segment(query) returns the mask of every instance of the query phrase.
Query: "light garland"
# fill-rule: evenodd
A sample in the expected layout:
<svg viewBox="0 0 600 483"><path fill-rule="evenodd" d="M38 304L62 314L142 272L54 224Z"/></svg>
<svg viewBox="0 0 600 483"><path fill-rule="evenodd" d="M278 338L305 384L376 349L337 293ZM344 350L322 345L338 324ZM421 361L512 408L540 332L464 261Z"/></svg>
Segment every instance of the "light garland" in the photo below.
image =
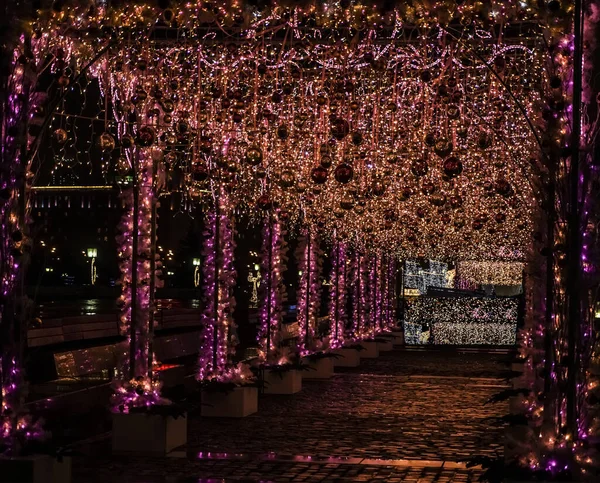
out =
<svg viewBox="0 0 600 483"><path fill-rule="evenodd" d="M346 281L348 260L346 243L342 241L337 240L334 242L332 255L331 284L329 292L329 319L330 323L329 334L329 347L335 349L342 346L346 337L347 311L348 294Z"/></svg>
<svg viewBox="0 0 600 483"><path fill-rule="evenodd" d="M234 352L237 345L234 322L232 316L235 305L232 293L236 278L236 273L233 266L233 256L235 245L233 232L231 206L229 202L229 196L224 189L218 188L215 194L214 204L207 215L207 227L205 233L203 250L204 262L204 311L202 317L203 327L199 355L197 380L201 381L213 379L221 380L231 372L230 359Z"/></svg>
<svg viewBox="0 0 600 483"><path fill-rule="evenodd" d="M261 260L261 271L264 275L261 285L261 294L259 310L260 318L260 327L258 335L258 341L262 360L268 363L279 360L280 331L283 315L282 301L285 293L285 287L283 281L283 274L286 269L287 255L287 244L285 240L285 230L275 213L267 215L263 224Z"/></svg>
<svg viewBox="0 0 600 483"><path fill-rule="evenodd" d="M138 157L135 163L137 167L138 203L134 204L135 189L131 188L124 191L121 196L125 208L120 224L118 237L122 292L119 302L121 308L120 323L121 334L128 337L133 356L128 352L124 354L123 374L128 374L132 377L142 377L148 375L150 341L149 336L151 317L151 288L156 287L156 281L152 282L150 278L159 276L159 271L152 273L151 266L152 246L154 242L152 235L152 212L155 206L153 182L154 162L152 152L148 149L141 149L130 155ZM135 277L135 320L133 320L133 283ZM137 237L134 226L134 209L137 204ZM136 263L135 271L133 264L134 246L137 246ZM131 344L132 324L135 332L135 344ZM130 361L134 361L135 365L131 373Z"/></svg>
<svg viewBox="0 0 600 483"><path fill-rule="evenodd" d="M14 320L19 303L24 304L28 301L25 295L16 293L18 280L25 276L25 263L31 250L31 241L28 228L30 207L28 195L35 174L31 172L31 160L28 154L36 145L42 121L43 107L47 95L38 88L37 51L45 49L46 39L37 39L28 44L24 37L20 37L16 47L12 52L6 78L6 95L0 104L5 110L0 117L0 154L0 254L0 442L9 455L18 455L23 443L44 437L41 422L32 418L23 407L26 384L22 372L22 351L16 342L21 340L22 336L15 337L21 330ZM29 323L26 318L21 324Z"/></svg>
<svg viewBox="0 0 600 483"><path fill-rule="evenodd" d="M316 338L317 321L319 317L321 285L320 281L321 265L321 253L318 236L314 228L303 228L296 253L296 257L300 271L297 311L297 319L299 327L298 349L301 354L306 354L322 348Z"/></svg>

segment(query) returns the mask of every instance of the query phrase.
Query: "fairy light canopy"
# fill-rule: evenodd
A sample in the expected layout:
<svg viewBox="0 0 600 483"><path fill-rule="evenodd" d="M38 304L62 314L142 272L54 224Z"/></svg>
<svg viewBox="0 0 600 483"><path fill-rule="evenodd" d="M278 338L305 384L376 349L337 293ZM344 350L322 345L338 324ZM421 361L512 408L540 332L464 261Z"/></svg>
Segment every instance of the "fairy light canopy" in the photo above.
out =
<svg viewBox="0 0 600 483"><path fill-rule="evenodd" d="M535 1L415 1L407 2L371 2L367 1L305 2L216 1L212 2L91 2L85 6L59 1L30 24L40 56L46 54L57 93L70 97L69 89L85 94L94 86L100 93L96 113L84 114L63 101L53 115L48 134L57 159L81 138L82 130L67 126L88 122L95 138L86 155L99 160L105 177L115 172L124 177L131 169L131 153L138 146L160 149L159 166L166 193L177 193L189 204L210 199L206 194L223 185L231 194L232 204L258 218L277 207L280 218L315 225L327 236L334 233L361 251L384 250L405 258L460 259L522 259L529 246L541 192L538 181L544 173L538 130L543 121L539 106L560 87L543 71L548 53L544 43L560 33L562 9L557 1L541 7Z"/></svg>

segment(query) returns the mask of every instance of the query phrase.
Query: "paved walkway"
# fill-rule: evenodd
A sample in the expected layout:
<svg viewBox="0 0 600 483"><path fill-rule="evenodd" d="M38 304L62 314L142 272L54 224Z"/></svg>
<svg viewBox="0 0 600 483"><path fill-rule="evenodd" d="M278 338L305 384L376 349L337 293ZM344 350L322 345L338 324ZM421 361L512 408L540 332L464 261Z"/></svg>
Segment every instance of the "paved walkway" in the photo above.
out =
<svg viewBox="0 0 600 483"><path fill-rule="evenodd" d="M461 482L476 481L481 471L466 468L464 461L475 455L499 455L502 451L502 430L487 426L483 418L505 414L508 409L502 404L484 404L489 397L507 386L499 377L504 368L496 361L502 355L482 353L462 353L447 351L396 351L382 354L378 359L363 361L360 368L344 370L328 381L305 382L302 393L292 396L261 396L258 414L239 420L192 417L189 422L188 445L168 458L139 458L111 457L106 444L94 446L92 454L77 461L74 481L105 482L119 474L119 481L131 483L161 483L197 481L356 481Z"/></svg>

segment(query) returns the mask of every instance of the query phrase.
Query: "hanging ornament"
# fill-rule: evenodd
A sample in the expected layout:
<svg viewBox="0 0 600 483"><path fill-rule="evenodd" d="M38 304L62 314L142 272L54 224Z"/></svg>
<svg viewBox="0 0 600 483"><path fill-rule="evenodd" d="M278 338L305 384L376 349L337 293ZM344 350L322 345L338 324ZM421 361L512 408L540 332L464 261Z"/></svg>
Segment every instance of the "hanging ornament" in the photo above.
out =
<svg viewBox="0 0 600 483"><path fill-rule="evenodd" d="M144 126L139 129L137 139L137 144L142 147L148 147L154 144L156 136L153 128L149 126Z"/></svg>
<svg viewBox="0 0 600 483"><path fill-rule="evenodd" d="M492 139L490 134L486 132L481 132L478 137L477 142L478 147L481 149L486 149L490 147L492 143Z"/></svg>
<svg viewBox="0 0 600 483"><path fill-rule="evenodd" d="M332 165L333 160L332 160L331 156L327 155L322 155L320 161L321 166L322 166L327 169L331 167Z"/></svg>
<svg viewBox="0 0 600 483"><path fill-rule="evenodd" d="M428 172L428 165L427 163L424 159L420 158L415 160L414 160L411 167L411 171L415 176L420 177L425 176Z"/></svg>
<svg viewBox="0 0 600 483"><path fill-rule="evenodd" d="M399 193L399 198L401 201L405 201L409 199L412 193L411 189L407 187L405 187L401 189Z"/></svg>
<svg viewBox="0 0 600 483"><path fill-rule="evenodd" d="M318 167L314 167L311 171L311 178L315 184L323 184L326 182L328 175L328 170L321 166L316 166Z"/></svg>
<svg viewBox="0 0 600 483"><path fill-rule="evenodd" d="M110 134L106 132L102 134L101 134L98 140L98 144L101 150L106 152L114 150L116 144L115 141L114 137Z"/></svg>
<svg viewBox="0 0 600 483"><path fill-rule="evenodd" d="M134 146L135 142L134 138L130 135L126 134L121 137L121 146L126 149L130 148Z"/></svg>
<svg viewBox="0 0 600 483"><path fill-rule="evenodd" d="M59 128L54 131L53 136L55 141L60 145L62 145L66 143L68 139L68 135L66 131L66 130Z"/></svg>
<svg viewBox="0 0 600 483"><path fill-rule="evenodd" d="M463 169L462 163L457 157L453 156L446 159L443 164L443 171L449 178L453 178L461 174Z"/></svg>
<svg viewBox="0 0 600 483"><path fill-rule="evenodd" d="M116 163L115 168L116 173L120 176L125 176L130 173L131 169L132 169L130 164L126 156L121 156L117 159Z"/></svg>
<svg viewBox="0 0 600 483"><path fill-rule="evenodd" d="M439 207L443 206L446 202L446 197L443 193L439 192L437 193L433 193L429 198L429 202L435 206Z"/></svg>
<svg viewBox="0 0 600 483"><path fill-rule="evenodd" d="M245 160L249 165L254 166L261 164L263 157L263 153L261 148L257 145L253 145L248 148L245 153Z"/></svg>
<svg viewBox="0 0 600 483"><path fill-rule="evenodd" d="M273 204L271 200L268 195L264 194L257 199L257 204L258 208L265 211L270 210L273 206Z"/></svg>
<svg viewBox="0 0 600 483"><path fill-rule="evenodd" d="M506 218L506 216L504 213L500 212L495 214L494 218L497 223L500 224L504 222Z"/></svg>
<svg viewBox="0 0 600 483"><path fill-rule="evenodd" d="M336 118L332 121L331 130L331 134L336 140L340 141L344 139L349 133L349 123L344 119L340 118Z"/></svg>
<svg viewBox="0 0 600 483"><path fill-rule="evenodd" d="M303 128L308 118L308 116L304 113L299 113L301 114L296 114L294 118L294 127L298 129L299 129Z"/></svg>
<svg viewBox="0 0 600 483"><path fill-rule="evenodd" d="M462 139L466 139L468 135L468 127L466 126L459 126L458 128L457 126L456 132L457 136Z"/></svg>
<svg viewBox="0 0 600 483"><path fill-rule="evenodd" d="M212 138L209 136L201 136L200 138L200 142L199 147L200 151L205 154L210 154L212 151Z"/></svg>
<svg viewBox="0 0 600 483"><path fill-rule="evenodd" d="M354 201L352 197L346 194L346 196L345 194L340 202L340 207L345 210L351 210L354 205Z"/></svg>
<svg viewBox="0 0 600 483"><path fill-rule="evenodd" d="M454 195L450 197L450 204L452 207L453 208L459 208L462 206L463 202L462 197L458 195Z"/></svg>
<svg viewBox="0 0 600 483"><path fill-rule="evenodd" d="M278 127L277 132L278 139L285 140L287 139L289 135L289 131L287 125L283 124L282 124Z"/></svg>
<svg viewBox="0 0 600 483"><path fill-rule="evenodd" d="M443 137L436 140L434 147L434 151L437 155L441 157L445 157L449 155L453 150L453 146L451 142L446 138Z"/></svg>
<svg viewBox="0 0 600 483"><path fill-rule="evenodd" d="M424 139L425 144L430 147L433 147L436 143L436 135L434 132L430 132L428 133L427 133Z"/></svg>
<svg viewBox="0 0 600 483"><path fill-rule="evenodd" d="M202 182L208 179L209 175L209 170L204 162L197 162L192 165L192 177L194 181L198 182Z"/></svg>
<svg viewBox="0 0 600 483"><path fill-rule="evenodd" d="M283 170L280 176L279 182L281 187L285 189L292 187L295 183L296 179L294 172L288 169L284 170Z"/></svg>
<svg viewBox="0 0 600 483"><path fill-rule="evenodd" d="M496 192L497 193L505 197L509 196L513 193L511 184L505 179L503 178L498 178L495 183L494 188Z"/></svg>
<svg viewBox="0 0 600 483"><path fill-rule="evenodd" d="M354 132L353 132L351 136L352 142L355 146L359 146L361 145L363 141L363 137L361 133L356 131Z"/></svg>
<svg viewBox="0 0 600 483"><path fill-rule="evenodd" d="M429 181L424 181L422 185L422 190L423 194L428 195L430 195L434 193L437 189L437 187L433 182Z"/></svg>
<svg viewBox="0 0 600 483"><path fill-rule="evenodd" d="M400 157L391 152L387 154L386 158L386 162L390 165L395 165L399 164L400 160Z"/></svg>
<svg viewBox="0 0 600 483"><path fill-rule="evenodd" d="M308 187L307 183L303 181L299 181L296 185L296 190L298 193L302 193L305 192Z"/></svg>
<svg viewBox="0 0 600 483"><path fill-rule="evenodd" d="M376 196L381 196L385 193L386 187L382 180L380 179L376 179L371 186L371 192Z"/></svg>
<svg viewBox="0 0 600 483"><path fill-rule="evenodd" d="M352 166L346 162L342 162L336 167L334 172L334 176L337 181L342 184L346 184L353 179L354 172Z"/></svg>
<svg viewBox="0 0 600 483"><path fill-rule="evenodd" d="M447 110L447 114L449 119L454 120L458 119L460 116L460 111L459 107L455 104L449 104Z"/></svg>

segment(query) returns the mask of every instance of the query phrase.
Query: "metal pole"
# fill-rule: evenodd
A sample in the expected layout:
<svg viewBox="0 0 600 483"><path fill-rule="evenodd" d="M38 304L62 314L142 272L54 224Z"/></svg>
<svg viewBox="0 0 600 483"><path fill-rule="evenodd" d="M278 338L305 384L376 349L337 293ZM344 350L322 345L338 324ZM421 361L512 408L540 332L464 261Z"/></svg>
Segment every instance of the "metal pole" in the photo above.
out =
<svg viewBox="0 0 600 483"><path fill-rule="evenodd" d="M571 151L571 163L569 177L569 185L568 244L570 257L568 261L566 291L568 300L568 372L567 395L567 424L573 439L577 439L577 421L578 417L577 396L578 354L579 346L578 342L580 319L580 292L581 288L580 271L581 242L580 227L579 192L579 171L581 124L582 63L582 24L583 0L575 0L574 17L574 51L573 74L573 91Z"/></svg>
<svg viewBox="0 0 600 483"><path fill-rule="evenodd" d="M130 380L136 377L137 326L137 272L138 257L139 205L139 195L138 164L139 149L132 157L133 177L132 185L133 197L133 218L132 241L131 270L131 289L130 334L130 365L129 370Z"/></svg>

